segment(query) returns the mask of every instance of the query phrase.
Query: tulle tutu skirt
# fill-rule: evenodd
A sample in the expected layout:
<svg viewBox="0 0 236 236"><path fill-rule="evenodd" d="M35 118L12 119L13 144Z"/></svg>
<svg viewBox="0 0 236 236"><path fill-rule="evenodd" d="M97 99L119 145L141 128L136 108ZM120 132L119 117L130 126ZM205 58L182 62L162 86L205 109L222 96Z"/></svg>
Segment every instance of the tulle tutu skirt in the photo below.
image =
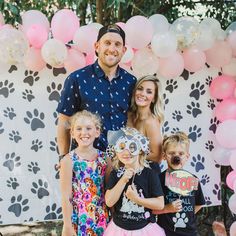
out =
<svg viewBox="0 0 236 236"><path fill-rule="evenodd" d="M112 220L108 225L104 233L104 236L165 236L165 233L163 229L155 223L149 223L148 225L141 229L137 230L127 230L123 229L116 225L115 224Z"/></svg>

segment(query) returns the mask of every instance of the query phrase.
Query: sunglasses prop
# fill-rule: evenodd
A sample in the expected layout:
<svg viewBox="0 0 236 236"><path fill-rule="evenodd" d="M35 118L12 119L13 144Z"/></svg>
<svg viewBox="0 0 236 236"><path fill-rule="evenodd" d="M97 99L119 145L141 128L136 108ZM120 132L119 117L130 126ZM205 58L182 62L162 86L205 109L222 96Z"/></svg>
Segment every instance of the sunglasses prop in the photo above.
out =
<svg viewBox="0 0 236 236"><path fill-rule="evenodd" d="M182 196L188 196L193 190L197 190L198 188L198 179L193 175L189 172L185 170L175 170L173 171L166 171L165 182L165 184L171 191L176 193Z"/></svg>

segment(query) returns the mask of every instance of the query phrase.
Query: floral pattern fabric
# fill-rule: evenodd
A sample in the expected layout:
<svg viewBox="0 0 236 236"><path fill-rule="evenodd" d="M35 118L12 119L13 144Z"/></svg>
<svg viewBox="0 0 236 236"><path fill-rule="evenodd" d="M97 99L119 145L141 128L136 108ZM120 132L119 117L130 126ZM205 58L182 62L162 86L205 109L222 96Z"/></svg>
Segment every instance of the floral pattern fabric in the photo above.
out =
<svg viewBox="0 0 236 236"><path fill-rule="evenodd" d="M98 150L98 155L96 160L92 161L85 160L80 158L74 151L71 152L72 166L73 170L72 183L72 203L73 207L72 222L76 231L78 236L101 236L106 228L108 220L108 214L107 209L105 204L104 193L104 181L106 166L106 159L104 153Z"/></svg>

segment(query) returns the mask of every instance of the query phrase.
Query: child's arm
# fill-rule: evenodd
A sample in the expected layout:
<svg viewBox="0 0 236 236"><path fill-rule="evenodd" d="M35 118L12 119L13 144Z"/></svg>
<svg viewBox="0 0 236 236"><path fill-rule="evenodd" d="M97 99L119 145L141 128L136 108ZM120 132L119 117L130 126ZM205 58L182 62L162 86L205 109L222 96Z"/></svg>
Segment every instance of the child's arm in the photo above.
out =
<svg viewBox="0 0 236 236"><path fill-rule="evenodd" d="M127 190L126 193L127 198L136 203L137 204L150 209L155 210L162 210L164 206L164 198L163 196L148 198L141 198L137 192L135 186L129 185Z"/></svg>
<svg viewBox="0 0 236 236"><path fill-rule="evenodd" d="M70 202L71 195L72 191L72 162L69 155L66 155L62 160L60 164L61 164L60 173L60 184L62 200L62 205L63 221L63 225L62 236L69 236L74 235L71 218L72 212L72 206Z"/></svg>
<svg viewBox="0 0 236 236"><path fill-rule="evenodd" d="M108 207L112 207L119 199L124 189L126 184L133 175L134 173L133 169L126 169L123 175L112 189L107 190L105 194L105 200L106 204Z"/></svg>
<svg viewBox="0 0 236 236"><path fill-rule="evenodd" d="M105 175L105 184L107 184L109 179L110 174L112 170L112 163L110 157L107 157L106 161L107 163Z"/></svg>
<svg viewBox="0 0 236 236"><path fill-rule="evenodd" d="M173 213L182 211L182 201L179 199L176 200L170 203L166 204L162 210L155 210L154 209L153 214L160 214Z"/></svg>
<svg viewBox="0 0 236 236"><path fill-rule="evenodd" d="M196 205L195 208L195 214L204 206L201 205Z"/></svg>

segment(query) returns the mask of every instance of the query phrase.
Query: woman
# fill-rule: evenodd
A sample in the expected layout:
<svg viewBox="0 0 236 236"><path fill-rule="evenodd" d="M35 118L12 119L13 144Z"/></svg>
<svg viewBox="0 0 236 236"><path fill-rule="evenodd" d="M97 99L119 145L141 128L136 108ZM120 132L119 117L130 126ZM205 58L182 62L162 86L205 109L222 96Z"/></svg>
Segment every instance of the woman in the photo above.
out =
<svg viewBox="0 0 236 236"><path fill-rule="evenodd" d="M150 142L150 153L147 159L155 163L151 166L159 170L159 165L158 165L161 161L161 148L162 138L161 129L161 125L164 119L164 111L163 106L161 89L161 85L159 81L156 77L156 76L150 75L142 77L138 80L135 86L132 97L130 110L128 116L127 126L135 128L149 138Z"/></svg>

